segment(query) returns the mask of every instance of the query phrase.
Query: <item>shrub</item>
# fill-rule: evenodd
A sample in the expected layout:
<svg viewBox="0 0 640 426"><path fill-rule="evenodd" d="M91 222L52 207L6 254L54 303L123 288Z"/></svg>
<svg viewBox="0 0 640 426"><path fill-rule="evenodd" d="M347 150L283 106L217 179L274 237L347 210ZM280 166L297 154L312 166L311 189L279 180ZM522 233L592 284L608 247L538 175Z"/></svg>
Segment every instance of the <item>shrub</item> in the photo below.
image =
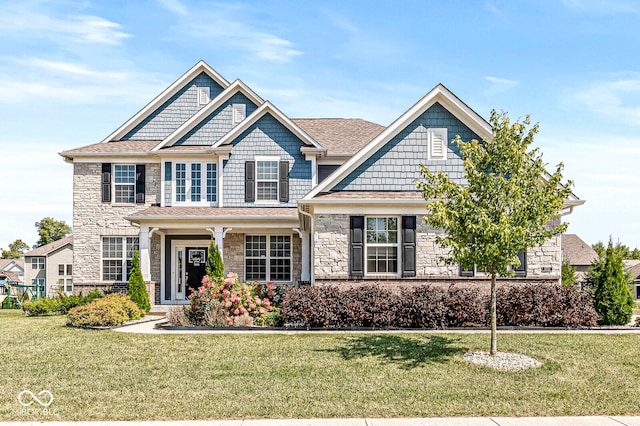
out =
<svg viewBox="0 0 640 426"><path fill-rule="evenodd" d="M560 285L550 285L538 284L534 285L504 286L497 290L496 300L498 315L498 325L515 326L571 327L586 326L596 325L597 317L593 304L593 297L587 292Z"/></svg>
<svg viewBox="0 0 640 426"><path fill-rule="evenodd" d="M402 327L415 328L441 328L445 326L445 320L447 309L445 302L446 291L438 287L426 286L420 286L418 287L401 289L401 302L399 306L398 319L398 325Z"/></svg>
<svg viewBox="0 0 640 426"><path fill-rule="evenodd" d="M60 298L43 298L31 301L24 304L23 307L24 312L29 316L33 316L56 315L60 314L62 309L62 304Z"/></svg>
<svg viewBox="0 0 640 426"><path fill-rule="evenodd" d="M481 295L478 288L459 288L452 285L448 289L445 297L446 313L445 321L447 327L465 327L488 326L489 320L488 302L487 298Z"/></svg>
<svg viewBox="0 0 640 426"><path fill-rule="evenodd" d="M252 321L246 317L258 318L263 316L274 308L268 296L276 288L272 283L260 284L256 282L241 283L236 273L229 273L226 279L212 279L208 276L203 277L202 286L189 295L190 303L186 312L192 325L207 325L206 315L210 315L209 322L218 323L219 315L215 312L218 308L222 309L225 323L229 326L240 323L247 324ZM237 317L245 317L240 319Z"/></svg>
<svg viewBox="0 0 640 426"><path fill-rule="evenodd" d="M224 266L219 248L212 238L209 248L208 252L208 256L205 265L205 271L208 276L212 278L224 278Z"/></svg>
<svg viewBox="0 0 640 426"><path fill-rule="evenodd" d="M342 327L346 326L341 318L342 314L340 291L335 287L320 288L308 286L296 288L290 288L285 291L281 306L281 316L284 324L301 324L309 328L322 327Z"/></svg>
<svg viewBox="0 0 640 426"><path fill-rule="evenodd" d="M138 251L135 249L133 256L131 263L132 263L128 285L127 293L131 299L145 315L150 311L150 304L146 286L141 273Z"/></svg>
<svg viewBox="0 0 640 426"><path fill-rule="evenodd" d="M189 326L189 320L186 314L185 307L181 306L172 306L169 310L166 315L167 321L171 326Z"/></svg>
<svg viewBox="0 0 640 426"><path fill-rule="evenodd" d="M562 263L561 270L561 279L562 285L570 287L574 286L576 283L576 268L569 264L567 260Z"/></svg>
<svg viewBox="0 0 640 426"><path fill-rule="evenodd" d="M78 326L88 326L92 327L101 326L115 326L120 325L126 321L140 319L143 313L135 303L126 295L113 293L102 298L97 299L86 305L74 307L67 313L67 325Z"/></svg>

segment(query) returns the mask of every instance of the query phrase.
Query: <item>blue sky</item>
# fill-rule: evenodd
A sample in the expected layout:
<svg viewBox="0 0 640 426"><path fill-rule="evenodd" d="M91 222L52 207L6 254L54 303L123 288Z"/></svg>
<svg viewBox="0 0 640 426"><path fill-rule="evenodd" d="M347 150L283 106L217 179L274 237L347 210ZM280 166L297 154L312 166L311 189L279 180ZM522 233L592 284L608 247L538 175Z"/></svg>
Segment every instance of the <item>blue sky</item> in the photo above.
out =
<svg viewBox="0 0 640 426"><path fill-rule="evenodd" d="M550 166L564 161L566 177L575 181L574 193L588 202L566 218L570 223L569 232L576 233L589 243L610 238L640 248L640 197L635 197L640 185L640 54L640 2L622 0L474 1L390 1L360 0L214 2L177 0L117 1L0 1L0 149L3 157L0 185L0 248L19 238L32 245L38 240L34 223L47 215L72 223L72 167L56 155L60 151L101 141L201 58L231 82L238 77L290 117L356 117L388 125L438 83L443 83L485 119L493 108L507 111L514 120L529 114L542 128L536 140Z"/></svg>

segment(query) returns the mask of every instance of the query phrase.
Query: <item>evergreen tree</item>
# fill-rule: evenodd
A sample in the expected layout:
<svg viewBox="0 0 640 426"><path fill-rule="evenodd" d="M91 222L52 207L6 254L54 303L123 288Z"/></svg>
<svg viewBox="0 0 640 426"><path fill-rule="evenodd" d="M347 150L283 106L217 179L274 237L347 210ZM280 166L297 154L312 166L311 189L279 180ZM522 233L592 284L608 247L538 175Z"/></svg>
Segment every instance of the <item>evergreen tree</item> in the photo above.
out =
<svg viewBox="0 0 640 426"><path fill-rule="evenodd" d="M145 283L143 279L140 267L139 256L138 251L135 249L132 260L132 265L128 285L127 293L131 299L146 315L150 310L150 303Z"/></svg>
<svg viewBox="0 0 640 426"><path fill-rule="evenodd" d="M224 266L219 248L212 238L208 252L208 255L205 267L206 269L206 274L211 278L224 278Z"/></svg>
<svg viewBox="0 0 640 426"><path fill-rule="evenodd" d="M562 282L563 285L569 287L573 286L576 282L576 278L575 274L577 269L571 265L566 261L564 261L561 268Z"/></svg>
<svg viewBox="0 0 640 426"><path fill-rule="evenodd" d="M595 289L595 309L599 316L599 323L605 325L624 325L630 322L634 303L633 297L629 288L629 284L628 277L624 270L622 258L613 246L610 240L604 256L596 260L589 271L589 280Z"/></svg>

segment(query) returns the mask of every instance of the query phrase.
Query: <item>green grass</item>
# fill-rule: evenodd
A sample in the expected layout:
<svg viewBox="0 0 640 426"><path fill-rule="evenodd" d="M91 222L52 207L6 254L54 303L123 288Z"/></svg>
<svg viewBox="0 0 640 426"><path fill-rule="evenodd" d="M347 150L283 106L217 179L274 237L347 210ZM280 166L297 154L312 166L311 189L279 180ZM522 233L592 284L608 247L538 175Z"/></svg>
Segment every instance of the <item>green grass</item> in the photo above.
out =
<svg viewBox="0 0 640 426"><path fill-rule="evenodd" d="M63 317L26 318L15 312L0 311L0 335L2 376L0 383L0 421L19 420L92 420L349 417L508 416L608 415L640 414L640 347L638 335L499 335L499 350L532 356L545 363L542 368L515 373L496 371L464 362L461 355L470 350L487 349L489 335L429 334L261 335L144 335L66 328ZM21 410L16 395L26 389L36 393L44 389L51 390L55 399L48 412Z"/></svg>

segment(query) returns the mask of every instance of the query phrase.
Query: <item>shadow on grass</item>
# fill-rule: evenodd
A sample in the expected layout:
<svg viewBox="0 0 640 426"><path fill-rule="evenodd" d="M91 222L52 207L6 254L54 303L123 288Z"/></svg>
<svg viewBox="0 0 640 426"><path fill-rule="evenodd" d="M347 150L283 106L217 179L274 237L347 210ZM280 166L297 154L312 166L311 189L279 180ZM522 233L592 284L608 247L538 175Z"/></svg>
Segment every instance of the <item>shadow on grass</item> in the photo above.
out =
<svg viewBox="0 0 640 426"><path fill-rule="evenodd" d="M440 336L411 337L395 335L373 335L371 336L361 336L348 338L341 347L325 350L329 352L335 352L339 354L346 360L368 357L378 357L384 364L397 364L404 369L412 369L428 363L446 363L457 353L465 353L465 348L454 346L459 339Z"/></svg>

